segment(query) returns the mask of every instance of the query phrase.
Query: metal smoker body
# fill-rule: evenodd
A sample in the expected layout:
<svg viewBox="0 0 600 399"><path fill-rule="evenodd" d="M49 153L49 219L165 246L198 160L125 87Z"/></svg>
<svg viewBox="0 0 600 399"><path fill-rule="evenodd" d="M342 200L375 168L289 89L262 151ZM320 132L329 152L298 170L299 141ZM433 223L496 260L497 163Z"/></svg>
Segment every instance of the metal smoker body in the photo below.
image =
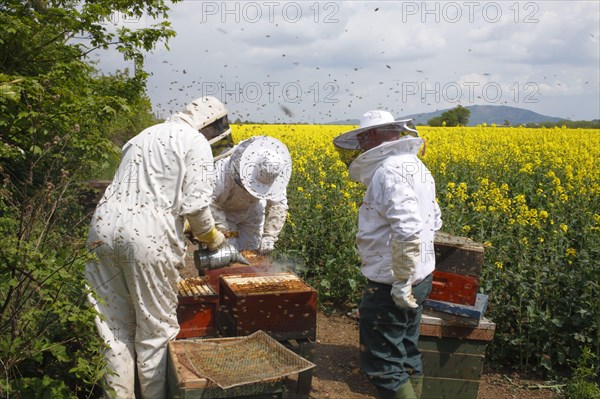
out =
<svg viewBox="0 0 600 399"><path fill-rule="evenodd" d="M195 265L198 270L203 270L207 269L211 270L226 267L234 263L240 263L245 265L249 265L249 263L237 250L234 246L229 243L225 243L222 247L215 251L209 251L208 249L201 247L198 250L194 251L194 261Z"/></svg>

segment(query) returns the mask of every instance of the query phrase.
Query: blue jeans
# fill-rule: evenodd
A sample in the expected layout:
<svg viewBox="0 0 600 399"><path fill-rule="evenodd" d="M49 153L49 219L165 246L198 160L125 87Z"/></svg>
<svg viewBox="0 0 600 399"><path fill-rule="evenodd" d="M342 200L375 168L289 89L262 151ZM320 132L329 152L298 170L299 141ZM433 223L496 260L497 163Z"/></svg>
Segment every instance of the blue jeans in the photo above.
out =
<svg viewBox="0 0 600 399"><path fill-rule="evenodd" d="M414 309L401 309L394 302L390 294L392 285L369 282L365 288L359 310L360 318L360 358L361 368L372 384L379 389L390 391L396 391L399 386L407 382L410 375L421 375L423 372L420 352L418 346L420 323L423 309L422 305L432 289L432 275L429 276L411 288L419 307Z"/></svg>

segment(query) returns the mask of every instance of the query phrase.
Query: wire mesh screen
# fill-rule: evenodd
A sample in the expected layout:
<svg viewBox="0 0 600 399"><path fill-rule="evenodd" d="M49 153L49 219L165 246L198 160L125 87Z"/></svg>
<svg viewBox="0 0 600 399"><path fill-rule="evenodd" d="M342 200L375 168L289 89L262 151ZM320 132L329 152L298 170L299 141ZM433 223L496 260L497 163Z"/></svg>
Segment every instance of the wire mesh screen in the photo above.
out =
<svg viewBox="0 0 600 399"><path fill-rule="evenodd" d="M315 365L291 351L262 331L257 331L251 335L237 339L219 342L215 341L196 341L185 343L184 350L186 361L197 375L209 379L223 389L264 381L273 380L310 369Z"/></svg>

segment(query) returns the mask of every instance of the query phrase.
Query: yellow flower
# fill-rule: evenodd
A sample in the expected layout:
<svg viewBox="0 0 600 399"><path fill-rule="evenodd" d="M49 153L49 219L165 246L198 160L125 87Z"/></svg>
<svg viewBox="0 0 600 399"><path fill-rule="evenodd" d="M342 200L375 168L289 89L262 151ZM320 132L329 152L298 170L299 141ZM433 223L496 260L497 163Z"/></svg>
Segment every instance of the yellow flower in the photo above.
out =
<svg viewBox="0 0 600 399"><path fill-rule="evenodd" d="M559 226L562 231L566 233L567 231L568 233L568 226L564 224L560 224Z"/></svg>
<svg viewBox="0 0 600 399"><path fill-rule="evenodd" d="M576 249L572 248L567 248L566 252L566 256L571 257L575 257L577 253Z"/></svg>
<svg viewBox="0 0 600 399"><path fill-rule="evenodd" d="M498 261L497 261L496 260L495 265L498 269L502 269L503 267L503 263Z"/></svg>
<svg viewBox="0 0 600 399"><path fill-rule="evenodd" d="M304 190L304 188L300 186L298 187L297 188L298 193L299 192L303 192Z"/></svg>

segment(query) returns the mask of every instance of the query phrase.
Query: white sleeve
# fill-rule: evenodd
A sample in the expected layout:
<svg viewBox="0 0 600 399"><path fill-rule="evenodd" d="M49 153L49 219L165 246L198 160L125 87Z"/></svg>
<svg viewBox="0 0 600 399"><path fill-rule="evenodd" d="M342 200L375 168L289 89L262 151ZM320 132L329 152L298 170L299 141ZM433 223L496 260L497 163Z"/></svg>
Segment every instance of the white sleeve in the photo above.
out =
<svg viewBox="0 0 600 399"><path fill-rule="evenodd" d="M214 187L214 167L211 149L205 137L195 131L195 134L188 137L188 142L185 143L189 149L184 158L185 166L185 173L183 177L182 188L182 198L180 214L184 216L197 213L210 205Z"/></svg>
<svg viewBox="0 0 600 399"><path fill-rule="evenodd" d="M226 218L226 214L223 207L232 190L234 182L230 171L226 169L229 167L229 158L225 158L215 162L215 188L213 192L211 203L211 210L217 226L229 231L229 227Z"/></svg>
<svg viewBox="0 0 600 399"><path fill-rule="evenodd" d="M263 237L269 237L276 241L278 236L285 225L288 207L287 198L285 194L278 200L267 200L265 208L265 221L263 231Z"/></svg>
<svg viewBox="0 0 600 399"><path fill-rule="evenodd" d="M434 205L434 229L436 232L440 230L443 224L443 222L441 216L441 211L439 205L435 199L434 200L435 204Z"/></svg>
<svg viewBox="0 0 600 399"><path fill-rule="evenodd" d="M380 212L389 221L392 231L392 235L391 239L395 241L412 241L420 238L423 227L423 222L420 211L417 196L412 187L412 176L402 176L396 173L387 171L378 171L373 178L378 178L378 186L383 192L381 196Z"/></svg>

